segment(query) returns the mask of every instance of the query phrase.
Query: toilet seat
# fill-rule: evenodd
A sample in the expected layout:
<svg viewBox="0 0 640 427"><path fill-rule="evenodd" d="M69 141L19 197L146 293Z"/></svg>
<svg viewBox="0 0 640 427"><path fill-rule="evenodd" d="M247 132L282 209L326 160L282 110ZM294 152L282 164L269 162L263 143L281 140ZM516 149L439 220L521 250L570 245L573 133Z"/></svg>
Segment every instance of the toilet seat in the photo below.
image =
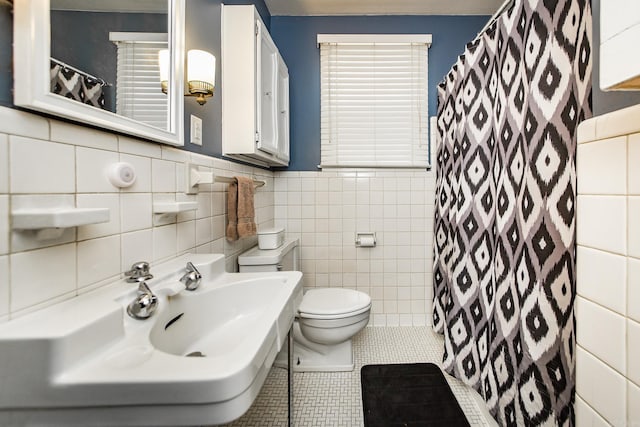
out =
<svg viewBox="0 0 640 427"><path fill-rule="evenodd" d="M368 294L350 289L338 288L323 288L321 289L311 289L304 294L302 302L299 307L299 317L310 319L337 319L359 315L370 310L371 304L371 299Z"/></svg>

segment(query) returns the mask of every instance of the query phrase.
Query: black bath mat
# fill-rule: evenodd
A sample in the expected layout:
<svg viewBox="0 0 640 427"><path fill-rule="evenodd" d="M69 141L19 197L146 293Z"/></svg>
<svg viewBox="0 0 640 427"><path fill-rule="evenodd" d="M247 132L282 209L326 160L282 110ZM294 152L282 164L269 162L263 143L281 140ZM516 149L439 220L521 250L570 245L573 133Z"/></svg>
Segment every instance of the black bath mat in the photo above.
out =
<svg viewBox="0 0 640 427"><path fill-rule="evenodd" d="M425 426L468 427L469 423L438 366L431 363L411 364L367 365L361 368L361 377L364 419L365 427L382 427L401 426L412 427Z"/></svg>

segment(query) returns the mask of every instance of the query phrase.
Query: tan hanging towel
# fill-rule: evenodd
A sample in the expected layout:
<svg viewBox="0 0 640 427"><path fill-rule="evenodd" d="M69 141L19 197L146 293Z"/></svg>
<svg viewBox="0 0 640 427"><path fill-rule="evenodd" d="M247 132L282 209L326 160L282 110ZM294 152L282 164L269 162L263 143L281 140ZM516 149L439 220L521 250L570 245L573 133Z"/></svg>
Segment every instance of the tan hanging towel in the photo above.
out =
<svg viewBox="0 0 640 427"><path fill-rule="evenodd" d="M256 235L257 229L255 221L254 196L254 184L251 178L236 176L235 179L237 183L228 184L228 223L226 233L227 240L234 241L240 238Z"/></svg>

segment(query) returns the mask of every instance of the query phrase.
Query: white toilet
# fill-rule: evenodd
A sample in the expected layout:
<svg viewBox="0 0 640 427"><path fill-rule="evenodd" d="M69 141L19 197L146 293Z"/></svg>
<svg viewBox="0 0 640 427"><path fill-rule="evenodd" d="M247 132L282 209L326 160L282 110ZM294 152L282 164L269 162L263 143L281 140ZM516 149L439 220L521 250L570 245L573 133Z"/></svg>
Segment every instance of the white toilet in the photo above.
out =
<svg viewBox="0 0 640 427"><path fill-rule="evenodd" d="M314 288L305 293L294 322L294 371L350 371L354 369L353 353L351 338L366 326L370 317L371 298L363 292L341 288ZM240 272L260 272L298 270L298 239L287 239L278 249L260 250L257 246L240 255L238 259ZM285 346L277 357L275 364L279 366L287 366L287 350Z"/></svg>

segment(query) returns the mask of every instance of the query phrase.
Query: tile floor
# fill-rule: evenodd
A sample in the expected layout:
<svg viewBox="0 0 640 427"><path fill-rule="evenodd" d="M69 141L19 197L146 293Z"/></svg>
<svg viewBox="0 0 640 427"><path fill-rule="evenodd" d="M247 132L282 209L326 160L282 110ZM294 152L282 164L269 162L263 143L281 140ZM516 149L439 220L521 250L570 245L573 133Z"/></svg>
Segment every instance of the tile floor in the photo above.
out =
<svg viewBox="0 0 640 427"><path fill-rule="evenodd" d="M360 368L365 364L432 362L440 365L443 349L443 340L428 327L367 327L353 339L356 368L351 372L323 373L294 373L294 426L299 427L323 426L338 427L355 427L363 425L360 379ZM256 427L287 426L287 374L285 369L272 368L259 395L253 405L245 415L228 426L233 427ZM479 405L474 397L475 392L456 379L445 375L472 427L496 425Z"/></svg>

